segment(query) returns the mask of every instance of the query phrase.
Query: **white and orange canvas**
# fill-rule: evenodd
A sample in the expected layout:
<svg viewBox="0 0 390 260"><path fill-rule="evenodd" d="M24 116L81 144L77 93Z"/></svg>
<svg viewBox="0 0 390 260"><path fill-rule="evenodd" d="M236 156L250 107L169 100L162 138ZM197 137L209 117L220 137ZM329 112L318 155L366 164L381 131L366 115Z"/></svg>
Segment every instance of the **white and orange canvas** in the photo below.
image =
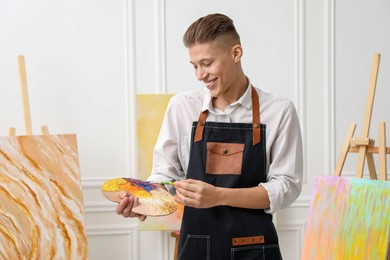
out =
<svg viewBox="0 0 390 260"><path fill-rule="evenodd" d="M41 135L39 136L30 136L0 137L0 259L88 259L87 237L84 222L84 213L76 137L75 135Z"/></svg>

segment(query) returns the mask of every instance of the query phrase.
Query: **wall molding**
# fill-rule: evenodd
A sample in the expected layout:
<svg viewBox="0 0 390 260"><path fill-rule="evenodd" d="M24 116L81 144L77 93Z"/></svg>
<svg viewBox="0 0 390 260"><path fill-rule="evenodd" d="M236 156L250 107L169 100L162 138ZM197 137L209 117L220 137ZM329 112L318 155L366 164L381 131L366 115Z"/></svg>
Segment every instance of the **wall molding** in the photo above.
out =
<svg viewBox="0 0 390 260"><path fill-rule="evenodd" d="M300 233L300 236L302 239L301 241L303 241L304 231L305 231L306 223L308 222L304 221L293 221L295 222L290 222L292 223L278 225L277 229L280 231L296 231Z"/></svg>
<svg viewBox="0 0 390 260"><path fill-rule="evenodd" d="M135 175L137 167L137 161L136 157L137 153L136 148L136 128L134 127L136 124L136 96L137 90L136 67L136 61L135 26L135 5L134 1L123 0L124 9L125 25L124 24L125 32L125 36L124 47L126 55L125 56L125 86L127 94L127 112L129 120L128 119L127 129L128 135L126 140L128 149L127 150L127 156L128 160L127 165L129 176Z"/></svg>
<svg viewBox="0 0 390 260"><path fill-rule="evenodd" d="M306 20L305 16L306 4L305 0L296 0L295 5L295 62L296 60L295 69L295 98L297 102L297 112L299 116L301 127L302 136L303 154L303 177L302 181L305 185L307 182L306 149L307 151L306 144L306 93L306 53L305 49L306 35L305 25L306 27Z"/></svg>
<svg viewBox="0 0 390 260"><path fill-rule="evenodd" d="M136 54L135 33L135 1L131 1L123 0L124 20L124 34L125 66L125 82L127 109L127 116L128 120L126 128L128 134L126 138L127 147L126 151L127 165L127 171L130 177L135 175L137 167L137 153L136 149L137 145L136 132L136 105L137 82L136 73ZM87 234L96 235L118 234L122 230L127 230L129 237L133 243L128 248L128 255L133 259L140 259L140 250L139 233L136 231L137 225L131 223L124 226L120 225L91 226L87 226ZM107 205L103 204L103 208L101 205L88 206L90 202L86 202L86 213L93 212L107 212L104 210L113 210L113 208ZM91 179L93 182L87 181L82 179L83 188L91 187L100 189L102 184L101 179ZM87 187L83 185L87 183Z"/></svg>
<svg viewBox="0 0 390 260"><path fill-rule="evenodd" d="M324 92L324 127L325 131L324 136L324 172L328 174L332 174L335 167L335 157L336 153L335 148L335 0L328 0L324 2L324 67L324 82L323 86Z"/></svg>
<svg viewBox="0 0 390 260"><path fill-rule="evenodd" d="M277 228L276 227L278 233L287 232L295 232L297 233L299 248L298 250L299 254L298 259L301 259L301 254L303 246L305 233L306 223L308 222L304 221L301 221L303 222L294 222L287 224L278 225Z"/></svg>
<svg viewBox="0 0 390 260"><path fill-rule="evenodd" d="M110 177L89 177L87 178L81 178L81 184L83 189L94 189L99 188L99 190L101 186L105 181L110 179Z"/></svg>
<svg viewBox="0 0 390 260"><path fill-rule="evenodd" d="M164 259L168 260L169 258L169 241L170 237L166 234L170 234L170 232L168 231L162 231L158 233L159 238L158 241L161 248L161 254L163 258Z"/></svg>
<svg viewBox="0 0 390 260"><path fill-rule="evenodd" d="M86 225L86 232L88 237L108 236L119 235L126 235L130 241L128 247L127 252L131 259L139 259L139 232L137 229L137 224L115 224L111 225Z"/></svg>
<svg viewBox="0 0 390 260"><path fill-rule="evenodd" d="M115 207L117 206L113 203L107 200L105 201L101 200L103 201L88 201L84 202L84 207L85 213L105 213L109 212L110 213L115 212Z"/></svg>
<svg viewBox="0 0 390 260"><path fill-rule="evenodd" d="M309 208L311 203L311 196L309 195L305 196L301 196L288 207L290 208Z"/></svg>
<svg viewBox="0 0 390 260"><path fill-rule="evenodd" d="M156 92L160 94L167 94L167 83L166 76L167 78L166 57L166 23L165 0L154 0L154 34L155 42L154 40L155 53L154 57L155 57L154 67L155 79L155 84Z"/></svg>
<svg viewBox="0 0 390 260"><path fill-rule="evenodd" d="M98 225L86 225L87 235L90 236L96 236L115 235L124 235L122 234L129 235L133 235L139 231L137 230L138 226L139 225L130 223L131 224L118 224Z"/></svg>

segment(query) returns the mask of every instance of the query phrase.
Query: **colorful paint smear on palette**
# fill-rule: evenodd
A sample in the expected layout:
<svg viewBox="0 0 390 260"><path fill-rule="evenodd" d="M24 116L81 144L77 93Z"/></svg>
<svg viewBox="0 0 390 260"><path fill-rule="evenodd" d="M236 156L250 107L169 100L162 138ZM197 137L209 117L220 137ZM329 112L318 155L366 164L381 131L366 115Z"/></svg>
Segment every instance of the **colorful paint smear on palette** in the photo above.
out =
<svg viewBox="0 0 390 260"><path fill-rule="evenodd" d="M371 180L351 178L331 176L317 176L314 183L312 197L306 229L302 254L302 259L386 259L389 250L390 214L390 181Z"/></svg>
<svg viewBox="0 0 390 260"><path fill-rule="evenodd" d="M107 181L103 183L102 188L102 193L106 198L115 202L120 202L119 192L124 191L134 196L139 198L139 203L133 208L133 212L144 215L149 216L162 216L171 214L177 210L177 204L174 200L173 196L168 192L157 184L148 182L142 180L130 178L114 178Z"/></svg>
<svg viewBox="0 0 390 260"><path fill-rule="evenodd" d="M126 178L118 178L107 181L103 184L102 189L105 191L122 191L120 190L126 191L137 197L144 198L151 198L153 197L152 192L158 190L158 186L152 183L149 183L138 179Z"/></svg>

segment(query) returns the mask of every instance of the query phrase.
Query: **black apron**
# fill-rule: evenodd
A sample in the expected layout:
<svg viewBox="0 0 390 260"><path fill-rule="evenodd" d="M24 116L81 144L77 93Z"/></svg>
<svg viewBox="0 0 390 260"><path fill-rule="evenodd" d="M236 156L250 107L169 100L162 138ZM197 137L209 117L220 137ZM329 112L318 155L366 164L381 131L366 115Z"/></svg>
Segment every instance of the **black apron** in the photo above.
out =
<svg viewBox="0 0 390 260"><path fill-rule="evenodd" d="M192 130L190 154L187 176L189 178L200 180L218 187L237 188L245 188L254 187L262 182L266 182L266 136L265 125L260 124L259 99L256 91L252 86L252 123L228 123L206 122L208 111L202 112L198 121L193 123ZM277 234L272 221L272 215L266 213L261 209L248 209L225 206L220 206L203 209L198 209L185 206L180 235L178 255L178 260L198 260L243 259L247 260L254 259L281 259Z"/></svg>

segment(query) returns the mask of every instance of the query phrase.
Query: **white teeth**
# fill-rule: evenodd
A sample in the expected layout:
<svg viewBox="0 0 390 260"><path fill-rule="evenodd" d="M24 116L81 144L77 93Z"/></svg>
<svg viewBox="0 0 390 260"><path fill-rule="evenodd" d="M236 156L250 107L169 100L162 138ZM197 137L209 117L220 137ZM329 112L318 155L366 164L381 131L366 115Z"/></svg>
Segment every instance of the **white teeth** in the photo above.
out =
<svg viewBox="0 0 390 260"><path fill-rule="evenodd" d="M216 80L212 80L212 81L206 83L206 86L210 86L214 84Z"/></svg>

